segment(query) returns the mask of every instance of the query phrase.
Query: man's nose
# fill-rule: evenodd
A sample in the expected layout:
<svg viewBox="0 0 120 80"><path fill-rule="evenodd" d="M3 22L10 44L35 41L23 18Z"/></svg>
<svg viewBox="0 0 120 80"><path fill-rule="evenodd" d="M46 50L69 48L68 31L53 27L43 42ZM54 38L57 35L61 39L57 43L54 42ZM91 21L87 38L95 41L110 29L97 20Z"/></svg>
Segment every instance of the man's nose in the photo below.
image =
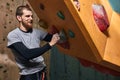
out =
<svg viewBox="0 0 120 80"><path fill-rule="evenodd" d="M33 18L34 17L30 16L30 19L33 20Z"/></svg>

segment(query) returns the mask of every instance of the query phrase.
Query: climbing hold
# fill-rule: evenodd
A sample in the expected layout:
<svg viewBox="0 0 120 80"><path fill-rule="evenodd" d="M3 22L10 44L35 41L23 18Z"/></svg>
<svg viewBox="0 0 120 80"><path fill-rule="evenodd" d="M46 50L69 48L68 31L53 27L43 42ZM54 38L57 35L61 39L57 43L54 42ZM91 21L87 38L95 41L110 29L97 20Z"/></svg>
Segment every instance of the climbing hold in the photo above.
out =
<svg viewBox="0 0 120 80"><path fill-rule="evenodd" d="M56 43L59 45L63 48L66 49L70 49L70 45L68 40L64 41L66 42L60 43Z"/></svg>
<svg viewBox="0 0 120 80"><path fill-rule="evenodd" d="M6 9L9 10L10 10L10 3L6 3Z"/></svg>
<svg viewBox="0 0 120 80"><path fill-rule="evenodd" d="M64 29L63 29L59 31L56 27L55 25L52 26L48 28L48 33L51 34L59 33L60 39L57 44L63 48L66 49L70 49L70 45L66 34Z"/></svg>
<svg viewBox="0 0 120 80"><path fill-rule="evenodd" d="M57 16L63 20L65 19L65 17L61 11L58 11L57 14Z"/></svg>
<svg viewBox="0 0 120 80"><path fill-rule="evenodd" d="M3 38L3 42L4 41L7 39Z"/></svg>
<svg viewBox="0 0 120 80"><path fill-rule="evenodd" d="M103 32L104 31L109 27L109 23L107 15L105 10L103 6L102 5L94 4L92 5L93 15L94 19L96 23L100 30L101 31Z"/></svg>
<svg viewBox="0 0 120 80"><path fill-rule="evenodd" d="M3 73L6 73L7 71L7 69L3 70Z"/></svg>
<svg viewBox="0 0 120 80"><path fill-rule="evenodd" d="M10 24L13 22L9 21L9 25Z"/></svg>
<svg viewBox="0 0 120 80"><path fill-rule="evenodd" d="M30 7L29 4L26 4L26 7Z"/></svg>
<svg viewBox="0 0 120 80"><path fill-rule="evenodd" d="M4 30L5 29L8 27L4 26Z"/></svg>
<svg viewBox="0 0 120 80"><path fill-rule="evenodd" d="M59 33L59 32L55 25L52 26L48 28L48 33L51 34Z"/></svg>
<svg viewBox="0 0 120 80"><path fill-rule="evenodd" d="M8 14L5 15L8 16Z"/></svg>
<svg viewBox="0 0 120 80"><path fill-rule="evenodd" d="M40 9L43 10L44 10L45 7L44 6L41 2L40 5Z"/></svg>
<svg viewBox="0 0 120 80"><path fill-rule="evenodd" d="M112 8L115 12L120 13L120 0L109 0L109 2Z"/></svg>
<svg viewBox="0 0 120 80"><path fill-rule="evenodd" d="M69 36L72 38L76 37L75 36L74 32L73 31L69 29L68 32Z"/></svg>
<svg viewBox="0 0 120 80"><path fill-rule="evenodd" d="M67 39L67 37L64 29L62 29L59 33L60 39L59 43L62 43L66 41Z"/></svg>
<svg viewBox="0 0 120 80"><path fill-rule="evenodd" d="M42 28L47 29L48 27L47 21L46 23L44 20L40 19L38 23L39 23L40 27L44 27Z"/></svg>
<svg viewBox="0 0 120 80"><path fill-rule="evenodd" d="M10 12L13 12L11 9Z"/></svg>
<svg viewBox="0 0 120 80"><path fill-rule="evenodd" d="M77 0L73 0L73 2L76 7L79 12L80 10L80 2Z"/></svg>
<svg viewBox="0 0 120 80"><path fill-rule="evenodd" d="M60 39L58 43L57 44L66 49L70 49L70 45L65 31L63 28L59 33Z"/></svg>
<svg viewBox="0 0 120 80"><path fill-rule="evenodd" d="M3 65L0 64L0 69L3 68Z"/></svg>
<svg viewBox="0 0 120 80"><path fill-rule="evenodd" d="M10 3L6 3L7 6L10 6Z"/></svg>

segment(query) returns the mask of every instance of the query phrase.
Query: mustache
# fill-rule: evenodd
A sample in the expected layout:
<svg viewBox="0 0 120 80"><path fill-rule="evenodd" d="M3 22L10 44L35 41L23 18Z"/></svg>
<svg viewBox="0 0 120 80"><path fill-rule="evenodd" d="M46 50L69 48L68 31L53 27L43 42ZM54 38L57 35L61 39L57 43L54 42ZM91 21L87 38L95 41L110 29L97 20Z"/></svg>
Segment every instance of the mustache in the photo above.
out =
<svg viewBox="0 0 120 80"><path fill-rule="evenodd" d="M33 20L31 20L30 23L33 23Z"/></svg>

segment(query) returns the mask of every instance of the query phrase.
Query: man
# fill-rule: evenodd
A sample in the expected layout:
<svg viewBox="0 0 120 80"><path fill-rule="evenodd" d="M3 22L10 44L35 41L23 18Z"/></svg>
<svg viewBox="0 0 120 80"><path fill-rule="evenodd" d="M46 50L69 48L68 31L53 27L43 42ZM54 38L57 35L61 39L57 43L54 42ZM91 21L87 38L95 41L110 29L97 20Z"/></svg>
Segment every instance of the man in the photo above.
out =
<svg viewBox="0 0 120 80"><path fill-rule="evenodd" d="M54 45L58 42L60 38L58 34L57 33L52 35L51 35L44 31L33 28L33 14L31 9L27 6L19 6L16 10L16 17L19 22L19 27L10 32L7 37L8 39L8 45L7 45L12 51L15 57L16 62L20 70L20 80L46 80L46 77L44 71L46 67L43 57L41 55L43 54L50 49ZM40 44L41 40L47 41L48 43L41 47Z"/></svg>

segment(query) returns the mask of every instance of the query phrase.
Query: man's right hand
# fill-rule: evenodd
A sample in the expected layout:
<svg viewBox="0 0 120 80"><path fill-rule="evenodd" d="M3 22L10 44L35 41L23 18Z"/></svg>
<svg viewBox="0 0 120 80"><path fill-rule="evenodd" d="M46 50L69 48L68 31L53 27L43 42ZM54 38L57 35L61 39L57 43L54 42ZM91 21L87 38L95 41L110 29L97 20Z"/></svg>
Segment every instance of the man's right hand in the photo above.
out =
<svg viewBox="0 0 120 80"><path fill-rule="evenodd" d="M54 33L56 34L53 34L51 41L49 42L50 46L52 46L56 44L60 39L60 37L58 33Z"/></svg>

